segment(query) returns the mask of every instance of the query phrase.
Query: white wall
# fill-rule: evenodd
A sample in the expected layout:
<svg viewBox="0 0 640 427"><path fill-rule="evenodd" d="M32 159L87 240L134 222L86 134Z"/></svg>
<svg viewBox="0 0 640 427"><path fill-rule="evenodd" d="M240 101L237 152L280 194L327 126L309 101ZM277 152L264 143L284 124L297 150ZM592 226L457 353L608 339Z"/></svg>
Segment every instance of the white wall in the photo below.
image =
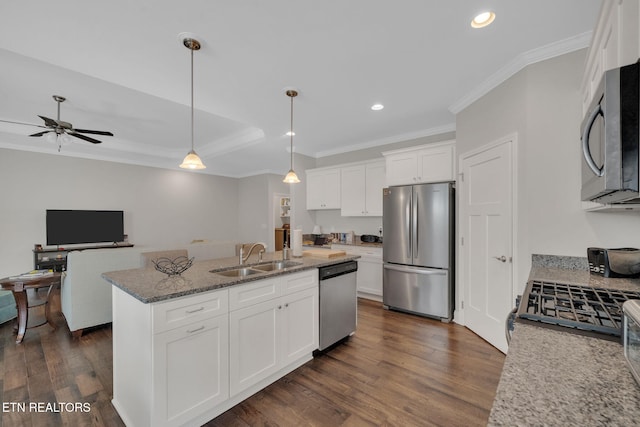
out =
<svg viewBox="0 0 640 427"><path fill-rule="evenodd" d="M263 175L259 175L251 177L243 178L239 180L239 192L242 196L238 202L238 234L240 241L247 243L260 241L268 244L269 232L272 226L268 222L268 213L270 198L268 182Z"/></svg>
<svg viewBox="0 0 640 427"><path fill-rule="evenodd" d="M238 180L183 171L162 169L67 157L60 155L43 154L4 149L0 150L0 277L21 273L33 268L33 247L35 243L46 244L45 209L87 209L124 210L125 230L132 244L148 246L169 246L175 243L183 244L195 239L220 240L238 240Z"/></svg>
<svg viewBox="0 0 640 427"><path fill-rule="evenodd" d="M515 261L518 274L516 289L523 289L529 273L531 253L585 257L588 246L617 247L640 247L640 213L595 213L583 211L580 199L580 160L579 129L581 121L579 85L582 77L586 51L581 50L529 66L459 113L456 118L457 151L459 156L474 149L513 133L518 134L517 182L516 197L518 201L516 222L517 248Z"/></svg>
<svg viewBox="0 0 640 427"><path fill-rule="evenodd" d="M255 176L239 179L238 189L239 193L238 210L238 235L241 242L255 242L260 241L267 244L267 251L274 251L274 224L282 225L280 217L274 223L274 205L273 198L274 194L289 194L289 185L282 182L283 176L272 174L264 174Z"/></svg>

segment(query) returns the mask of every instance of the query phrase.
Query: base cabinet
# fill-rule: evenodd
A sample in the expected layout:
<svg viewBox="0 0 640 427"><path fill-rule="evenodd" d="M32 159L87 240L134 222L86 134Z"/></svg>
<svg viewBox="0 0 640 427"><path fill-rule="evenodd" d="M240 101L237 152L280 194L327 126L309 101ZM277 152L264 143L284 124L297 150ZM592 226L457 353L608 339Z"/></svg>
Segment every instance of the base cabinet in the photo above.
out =
<svg viewBox="0 0 640 427"><path fill-rule="evenodd" d="M318 271L314 269L256 281L152 304L145 304L116 287L112 288L113 312L113 405L126 425L148 427L202 425L311 359L313 350L318 349Z"/></svg>
<svg viewBox="0 0 640 427"><path fill-rule="evenodd" d="M228 316L223 315L154 336L154 402L158 410L154 414L155 420L152 425L181 424L187 421L196 413L200 414L214 408L229 398L228 361Z"/></svg>
<svg viewBox="0 0 640 427"><path fill-rule="evenodd" d="M284 289L277 293L285 295L274 299L230 312L230 392L233 396L258 383L269 376L318 348L318 300L317 273L314 269L315 278L306 273L299 275L285 276L290 284L292 279L297 278L300 283L308 284L312 287L299 291L291 292ZM243 285L249 288L255 285Z"/></svg>
<svg viewBox="0 0 640 427"><path fill-rule="evenodd" d="M230 393L234 395L266 378L278 370L278 349L279 345L278 338L278 309L272 300L264 303L230 312L230 334L232 338L230 344Z"/></svg>
<svg viewBox="0 0 640 427"><path fill-rule="evenodd" d="M356 254L362 257L358 259L357 286L358 297L378 301L382 301L383 289L383 272L382 247L339 245L332 245L332 249L340 249L352 254Z"/></svg>

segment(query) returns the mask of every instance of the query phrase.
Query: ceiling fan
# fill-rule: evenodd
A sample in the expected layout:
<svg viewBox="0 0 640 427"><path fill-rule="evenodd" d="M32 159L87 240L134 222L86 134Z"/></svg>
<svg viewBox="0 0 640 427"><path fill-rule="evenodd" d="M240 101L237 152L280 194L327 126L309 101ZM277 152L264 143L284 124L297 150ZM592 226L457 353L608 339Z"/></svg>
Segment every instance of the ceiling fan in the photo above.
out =
<svg viewBox="0 0 640 427"><path fill-rule="evenodd" d="M113 133L106 131L102 131L82 129L77 129L73 127L71 123L60 120L60 104L66 100L66 98L58 95L53 95L53 99L57 102L57 119L54 120L44 116L38 115L44 122L44 126L40 125L2 120L0 121L10 123L28 125L48 129L47 130L28 135L32 137L39 137L52 132L54 133L56 137L61 137L64 135L68 135L96 144L103 142L83 134L92 134L110 136L114 136ZM61 138L57 138L58 142L58 151L60 151L61 142Z"/></svg>

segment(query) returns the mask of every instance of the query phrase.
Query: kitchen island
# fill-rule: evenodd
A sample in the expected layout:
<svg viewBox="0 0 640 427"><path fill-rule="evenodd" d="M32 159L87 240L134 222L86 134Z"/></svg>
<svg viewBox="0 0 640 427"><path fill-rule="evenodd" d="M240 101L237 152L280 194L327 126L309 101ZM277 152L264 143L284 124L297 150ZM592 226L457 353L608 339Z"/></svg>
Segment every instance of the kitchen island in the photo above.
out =
<svg viewBox="0 0 640 427"><path fill-rule="evenodd" d="M232 277L225 275L239 269L237 257L196 262L180 276L170 277L153 269L136 269L105 273L103 277L113 285L113 404L125 423L134 426L171 426L203 424L310 360L318 346L318 268L359 258L356 254L331 258L305 257L291 259L286 268L255 272L260 267L281 259L281 253L266 253L263 261L247 263L241 267L253 269L251 274Z"/></svg>
<svg viewBox="0 0 640 427"><path fill-rule="evenodd" d="M640 387L633 378L623 356L623 348L620 342L580 335L571 332L516 322L488 423L492 426L567 425L593 425L622 426L637 425L640 418ZM609 279L589 274L586 269L536 266L535 261L529 279L611 289L640 290L640 279Z"/></svg>

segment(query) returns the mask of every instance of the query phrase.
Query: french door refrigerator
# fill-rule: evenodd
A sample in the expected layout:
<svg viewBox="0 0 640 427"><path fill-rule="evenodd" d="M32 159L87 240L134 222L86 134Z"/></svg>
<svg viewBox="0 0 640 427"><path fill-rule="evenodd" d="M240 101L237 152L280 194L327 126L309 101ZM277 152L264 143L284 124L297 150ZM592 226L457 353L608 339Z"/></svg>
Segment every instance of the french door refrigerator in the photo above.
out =
<svg viewBox="0 0 640 427"><path fill-rule="evenodd" d="M454 238L455 210L454 183L443 183L397 186L383 189L383 227L384 231L383 250L383 307L451 321L453 315L454 295Z"/></svg>

